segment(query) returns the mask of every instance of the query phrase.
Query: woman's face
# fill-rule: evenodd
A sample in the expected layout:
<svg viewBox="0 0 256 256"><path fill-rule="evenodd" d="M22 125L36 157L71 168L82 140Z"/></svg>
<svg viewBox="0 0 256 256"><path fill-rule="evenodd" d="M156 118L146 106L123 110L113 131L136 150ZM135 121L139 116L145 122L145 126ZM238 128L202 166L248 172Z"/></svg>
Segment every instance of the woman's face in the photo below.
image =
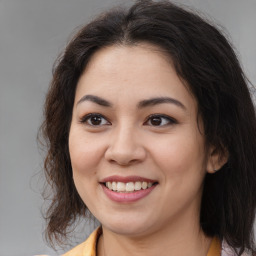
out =
<svg viewBox="0 0 256 256"><path fill-rule="evenodd" d="M179 224L184 225L188 222L199 225L199 214L203 180L207 169L211 169L211 165L205 145L205 139L198 127L197 116L197 103L195 99L178 77L172 65L157 48L147 44L142 44L138 46L114 46L102 49L95 54L78 82L73 111L69 140L69 147L75 185L82 199L94 216L102 223L103 227L116 233L134 236L149 234L163 228L168 228Z"/></svg>

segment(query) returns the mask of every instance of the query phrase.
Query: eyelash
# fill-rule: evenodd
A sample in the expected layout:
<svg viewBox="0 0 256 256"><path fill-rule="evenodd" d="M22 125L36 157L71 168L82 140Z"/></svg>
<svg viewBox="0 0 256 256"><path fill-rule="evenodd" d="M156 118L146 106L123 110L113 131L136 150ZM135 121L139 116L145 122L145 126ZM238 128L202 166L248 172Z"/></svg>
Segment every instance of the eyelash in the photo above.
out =
<svg viewBox="0 0 256 256"><path fill-rule="evenodd" d="M91 119L94 117L106 120L108 124L104 124L102 125L107 125L111 124L102 114L96 113L92 113L88 114L81 118L80 122L84 124L86 124L93 127L94 126L96 127L101 125L97 125L88 123L90 121L91 123Z"/></svg>
<svg viewBox="0 0 256 256"><path fill-rule="evenodd" d="M157 118L161 120L161 123L163 119L168 122L164 123L166 124L160 125L152 125L152 124L149 126L157 127L161 127L169 125L177 124L177 120L176 120L173 118L169 116L162 114L153 114L149 116L143 124L145 124L149 122L151 119L151 123L155 117L156 118Z"/></svg>
<svg viewBox="0 0 256 256"><path fill-rule="evenodd" d="M155 127L161 127L169 125L177 124L178 123L177 120L174 119L169 116L161 114L153 114L149 116L143 124L143 125L147 125ZM92 127L98 127L104 125L111 125L111 124L102 114L96 113L90 113L81 118L80 123L82 123L88 125ZM102 122L102 120L105 120L105 123L101 124L92 124L92 118L100 118L99 122ZM152 122L154 118L158 118L159 119L154 121L159 121L160 119L160 125L153 125ZM166 123L162 124L161 124L163 121L164 119ZM151 121L151 124L148 123ZM96 121L98 120L93 120Z"/></svg>

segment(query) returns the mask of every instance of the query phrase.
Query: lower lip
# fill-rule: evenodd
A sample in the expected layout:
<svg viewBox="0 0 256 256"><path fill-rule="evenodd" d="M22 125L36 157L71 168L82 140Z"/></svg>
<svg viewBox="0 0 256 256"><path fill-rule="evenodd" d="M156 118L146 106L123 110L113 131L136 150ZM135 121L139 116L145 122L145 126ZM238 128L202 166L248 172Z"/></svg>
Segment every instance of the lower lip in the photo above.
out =
<svg viewBox="0 0 256 256"><path fill-rule="evenodd" d="M105 185L101 184L102 187L104 192L108 197L110 199L113 201L121 203L128 203L137 201L145 197L150 193L152 192L152 191L156 186L157 185L153 185L152 187L146 189L142 189L138 191L123 193L125 192L119 192L113 191L107 188Z"/></svg>

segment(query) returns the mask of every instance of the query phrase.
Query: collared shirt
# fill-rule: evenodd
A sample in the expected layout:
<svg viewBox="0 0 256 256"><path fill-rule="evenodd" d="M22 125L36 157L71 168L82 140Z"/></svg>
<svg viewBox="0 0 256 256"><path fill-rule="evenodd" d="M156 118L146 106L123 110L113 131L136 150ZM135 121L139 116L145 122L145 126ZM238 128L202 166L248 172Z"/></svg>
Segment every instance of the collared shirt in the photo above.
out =
<svg viewBox="0 0 256 256"><path fill-rule="evenodd" d="M96 256L96 248L98 239L102 232L101 228L98 228L90 235L86 241L82 243L63 255L64 256ZM221 244L218 238L213 238L209 250L207 254L207 256L221 256Z"/></svg>

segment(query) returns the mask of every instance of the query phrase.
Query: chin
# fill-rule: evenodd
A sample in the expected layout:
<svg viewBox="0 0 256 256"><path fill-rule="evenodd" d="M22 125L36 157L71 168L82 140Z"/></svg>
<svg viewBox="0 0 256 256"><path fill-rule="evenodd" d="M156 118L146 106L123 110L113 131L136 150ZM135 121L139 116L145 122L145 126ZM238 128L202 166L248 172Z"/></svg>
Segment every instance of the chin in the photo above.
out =
<svg viewBox="0 0 256 256"><path fill-rule="evenodd" d="M141 218L139 218L135 220L131 218L120 218L112 220L108 220L107 222L101 222L104 230L104 228L114 233L121 235L133 237L136 236L144 235L149 232L152 228L152 226L149 222L141 220Z"/></svg>
<svg viewBox="0 0 256 256"><path fill-rule="evenodd" d="M145 227L139 227L133 224L132 225L130 224L131 225L126 225L108 226L104 226L105 228L114 233L120 235L130 237L135 237L146 234L147 233Z"/></svg>

